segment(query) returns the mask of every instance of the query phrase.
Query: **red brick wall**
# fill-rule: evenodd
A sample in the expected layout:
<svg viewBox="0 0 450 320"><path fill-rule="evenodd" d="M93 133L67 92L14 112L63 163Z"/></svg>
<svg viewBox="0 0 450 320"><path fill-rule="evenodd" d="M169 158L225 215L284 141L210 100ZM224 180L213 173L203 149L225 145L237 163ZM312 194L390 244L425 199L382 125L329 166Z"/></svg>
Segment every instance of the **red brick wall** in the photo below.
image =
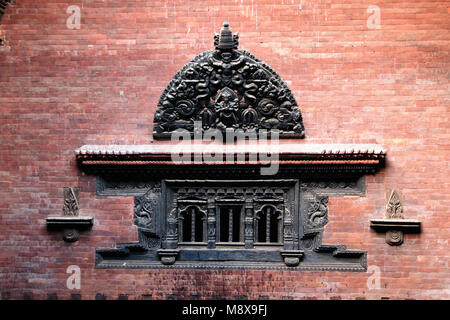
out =
<svg viewBox="0 0 450 320"><path fill-rule="evenodd" d="M345 299L366 298L417 299L450 298L449 249L450 177L448 60L449 26L448 1L414 0L310 0L146 1L56 0L42 1L18 0L6 8L0 28L0 35L7 45L0 47L0 220L0 292L3 299L45 299L55 293L59 299L69 299L72 294L81 294L82 299L94 299L97 292L106 295L107 299L117 299L119 294L126 294L131 299L140 299L144 293L158 299L196 295L203 297L291 298ZM388 150L387 168L367 178L367 197L330 198L329 223L325 228L324 243L347 244L349 249L368 249L368 267L380 269L380 289L368 287L367 282L372 273L273 271L114 270L94 269L94 248L114 247L115 242L137 241L136 227L132 223L133 198L95 197L95 177L81 175L75 164L73 150L85 144L145 144L151 141L153 113L160 93L178 69L199 52L213 48L212 33L218 31L225 17L229 19L232 29L240 32L240 45L271 65L287 81L302 109L307 137L302 143L378 143ZM81 213L95 216L94 228L73 245L61 241L61 234L47 233L45 216L61 213L63 186L79 186L81 190ZM398 188L403 195L405 217L422 220L423 232L419 235L406 235L403 246L395 247L385 245L384 234L377 234L369 228L369 219L384 217L387 190ZM68 265L78 265L81 269L81 290L69 290L66 286ZM65 22L71 14L66 11L71 4L81 7L81 29L69 29ZM373 27L371 5L379 6L381 17L379 29Z"/></svg>

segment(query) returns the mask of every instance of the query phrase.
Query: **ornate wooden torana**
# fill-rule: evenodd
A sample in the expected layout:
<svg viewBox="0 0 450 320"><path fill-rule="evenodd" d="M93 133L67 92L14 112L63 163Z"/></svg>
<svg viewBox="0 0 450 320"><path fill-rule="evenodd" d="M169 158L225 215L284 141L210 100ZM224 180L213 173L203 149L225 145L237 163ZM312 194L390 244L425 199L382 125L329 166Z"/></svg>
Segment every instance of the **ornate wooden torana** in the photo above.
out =
<svg viewBox="0 0 450 320"><path fill-rule="evenodd" d="M261 61L245 50L238 50L238 34L232 34L227 21L219 34L215 34L214 39L215 50L207 51L201 53L183 67L173 78L160 97L154 120L154 130L153 135L155 139L169 139L174 131L181 128L194 134L194 121L200 121L203 130L216 129L222 131L239 129L246 133L257 133L262 129L270 130L275 129L279 130L280 136L286 138L292 137L303 138L305 134L301 114L294 97L289 89L277 73L265 63Z"/></svg>
<svg viewBox="0 0 450 320"><path fill-rule="evenodd" d="M328 220L328 197L349 195L365 196L365 175L376 173L384 164L386 151L375 145L315 145L289 141L279 144L273 134L271 140L255 139L228 144L220 141L176 144L159 141L146 145L87 145L76 150L77 163L83 172L97 176L97 196L134 196L134 223L137 227L139 241L135 243L119 243L116 248L96 249L96 268L243 268L366 271L366 252L361 250L349 250L343 245L322 244L322 236ZM222 133L239 132L260 134L263 130L278 130L280 137L304 138L304 131L301 114L293 95L281 79L271 68L248 52L237 49L237 35L233 35L226 21L219 35L215 36L215 51L207 51L197 56L177 73L163 93L155 114L154 139L168 139L181 130L189 136L200 136L211 129ZM275 165L276 170L268 173L262 170ZM174 156L182 155L182 161L175 161Z"/></svg>

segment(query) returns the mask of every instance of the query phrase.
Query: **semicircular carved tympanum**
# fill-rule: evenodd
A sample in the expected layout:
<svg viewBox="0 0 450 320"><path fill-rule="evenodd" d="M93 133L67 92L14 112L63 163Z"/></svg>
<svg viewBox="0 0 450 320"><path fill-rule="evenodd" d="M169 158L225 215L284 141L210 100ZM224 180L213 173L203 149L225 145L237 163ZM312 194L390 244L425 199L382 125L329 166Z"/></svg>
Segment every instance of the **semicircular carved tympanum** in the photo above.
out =
<svg viewBox="0 0 450 320"><path fill-rule="evenodd" d="M182 129L193 134L195 130L217 129L223 132L240 130L245 133L261 133L262 128L267 131L269 137L272 130L277 130L279 137L288 138L301 138L305 136L301 113L290 90L277 73L269 66L245 50L238 50L238 35L232 33L226 20L220 33L214 35L214 44L216 49L203 52L198 55L188 63L175 75L161 95L155 114L153 135L155 139L170 139L172 133ZM194 122L201 124L196 126Z"/></svg>
<svg viewBox="0 0 450 320"><path fill-rule="evenodd" d="M6 9L6 5L7 7L8 3L10 3L13 1L11 0L0 0L0 21L1 23L1 19Z"/></svg>

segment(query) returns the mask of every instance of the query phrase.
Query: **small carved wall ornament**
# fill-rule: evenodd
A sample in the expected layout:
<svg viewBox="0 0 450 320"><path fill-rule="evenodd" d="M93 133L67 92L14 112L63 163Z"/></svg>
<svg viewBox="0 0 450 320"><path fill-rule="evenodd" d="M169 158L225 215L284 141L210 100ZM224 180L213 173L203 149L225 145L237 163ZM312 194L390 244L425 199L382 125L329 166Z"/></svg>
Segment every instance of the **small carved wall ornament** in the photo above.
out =
<svg viewBox="0 0 450 320"><path fill-rule="evenodd" d="M403 213L403 207L401 201L399 192L397 190L393 189L390 193L390 194L386 208L386 218L389 219L402 219L404 218Z"/></svg>
<svg viewBox="0 0 450 320"><path fill-rule="evenodd" d="M78 197L79 199L79 189L77 188L69 187L65 187L63 193L64 191L64 196L63 215L66 216L78 216L79 212Z"/></svg>
<svg viewBox="0 0 450 320"><path fill-rule="evenodd" d="M87 216L79 216L79 188L70 187L66 187L62 190L64 196L62 214L61 216L50 216L46 218L47 227L51 230L63 230L63 240L67 242L76 242L79 238L79 231L91 227L93 223L93 217Z"/></svg>
<svg viewBox="0 0 450 320"><path fill-rule="evenodd" d="M421 221L404 219L402 202L400 193L397 189L392 189L389 194L386 210L385 219L375 219L371 220L371 227L378 232L386 232L386 243L392 246L398 246L402 244L404 240L404 233L415 233L420 232Z"/></svg>

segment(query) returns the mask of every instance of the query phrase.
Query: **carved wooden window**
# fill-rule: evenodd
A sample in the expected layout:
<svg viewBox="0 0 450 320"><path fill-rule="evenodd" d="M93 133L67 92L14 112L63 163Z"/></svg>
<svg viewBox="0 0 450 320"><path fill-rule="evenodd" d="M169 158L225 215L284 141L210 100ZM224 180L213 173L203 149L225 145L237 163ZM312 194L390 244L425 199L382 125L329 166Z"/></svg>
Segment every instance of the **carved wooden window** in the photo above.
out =
<svg viewBox="0 0 450 320"><path fill-rule="evenodd" d="M322 235L327 222L328 196L365 195L364 175L374 173L384 165L386 152L377 146L367 145L331 146L288 143L275 148L279 170L271 176L262 176L260 169L265 165L261 159L251 160L254 155L263 154L269 147L255 144L244 154L247 160L225 164L207 160L203 157L203 148L193 149L172 144L158 143L144 146L85 146L77 150L77 162L85 173L99 175L97 195L135 196L135 211L134 222L138 226L139 242L119 244L113 249L96 249L96 267L101 268L159 268L163 265L172 268L237 268L288 268L327 270L366 271L366 251L347 250L345 246L322 244ZM199 134L212 130L224 134L242 132L251 136L273 130L282 138L304 138L305 132L299 107L292 93L284 82L272 68L245 50L238 50L238 36L232 33L226 21L220 33L214 36L215 49L202 52L177 72L160 97L154 118L153 139L170 139L181 131L195 138ZM180 164L172 161L173 152L179 152L178 148L190 153L191 158L204 160ZM225 150L224 159L236 159L243 153L238 147L217 145L218 151Z"/></svg>
<svg viewBox="0 0 450 320"><path fill-rule="evenodd" d="M139 233L139 242L120 244L114 249L96 249L96 266L100 268L120 267L133 268L158 268L164 265L179 268L189 267L202 268L226 267L231 268L274 268L293 267L301 269L364 271L366 267L366 252L357 250L348 250L342 245L322 245L322 233L328 220L327 215L328 196L347 195L364 195L364 180L359 179L349 183L317 182L303 182L297 179L239 180L173 180L169 179L158 182L127 182L118 184L99 179L98 188L98 195L128 195L135 192L135 220Z"/></svg>
<svg viewBox="0 0 450 320"><path fill-rule="evenodd" d="M281 221L282 219L282 215L281 211L277 210L273 205L265 205L261 210L256 213L255 225L256 233L255 235L256 237L255 241L258 243L281 243L282 225Z"/></svg>
<svg viewBox="0 0 450 320"><path fill-rule="evenodd" d="M219 219L217 219L217 238L218 242L223 243L239 243L243 241L243 234L242 211L242 206L236 206L229 205L227 206L219 206Z"/></svg>
<svg viewBox="0 0 450 320"><path fill-rule="evenodd" d="M195 242L199 243L206 242L206 218L204 213L196 206L190 206L180 212L179 221L180 226L179 229L180 230L179 235L180 242L184 243L189 242Z"/></svg>

